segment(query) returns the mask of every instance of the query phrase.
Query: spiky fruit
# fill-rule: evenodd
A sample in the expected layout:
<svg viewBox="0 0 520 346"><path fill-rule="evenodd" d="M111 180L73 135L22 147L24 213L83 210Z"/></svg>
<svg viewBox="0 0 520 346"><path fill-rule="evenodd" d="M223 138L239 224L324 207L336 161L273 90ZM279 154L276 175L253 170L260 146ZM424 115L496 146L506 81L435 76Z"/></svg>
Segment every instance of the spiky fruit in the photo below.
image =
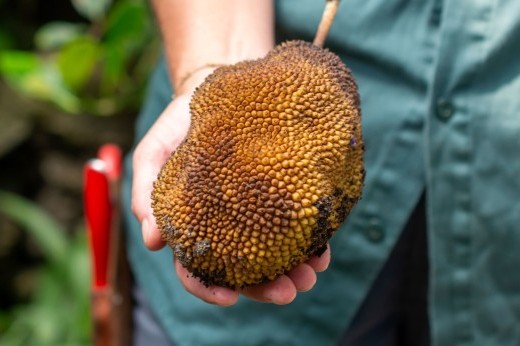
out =
<svg viewBox="0 0 520 346"><path fill-rule="evenodd" d="M361 195L364 175L359 100L356 84L350 72L335 54L306 42L291 41L275 48L264 58L219 68L195 91L190 104L192 123L187 137L162 168L152 194L154 214L163 237L172 248L176 258L191 272L205 283L236 288L272 280L313 256L321 254L334 231L338 228Z"/></svg>

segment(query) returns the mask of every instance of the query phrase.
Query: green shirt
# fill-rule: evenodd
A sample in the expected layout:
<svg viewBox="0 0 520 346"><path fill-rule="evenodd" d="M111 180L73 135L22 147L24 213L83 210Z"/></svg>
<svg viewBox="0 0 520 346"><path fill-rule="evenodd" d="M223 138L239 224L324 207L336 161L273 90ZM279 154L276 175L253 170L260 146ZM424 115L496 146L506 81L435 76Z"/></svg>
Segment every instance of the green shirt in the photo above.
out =
<svg viewBox="0 0 520 346"><path fill-rule="evenodd" d="M130 259L138 282L151 301L152 307L169 335L179 345L334 345L346 328L389 254L422 192L427 191L428 240L430 265L429 310L432 345L519 345L520 338L520 0L432 0L426 1L370 0L343 0L327 43L330 49L342 56L358 81L362 103L367 175L363 197L342 227L331 240L333 260L329 270L318 275L318 283L312 291L301 294L288 306L261 304L242 298L235 307L221 308L207 304L185 292L174 273L171 250L167 249L154 253L144 249L138 223L131 215L129 205L129 179L125 185L126 217L128 222ZM324 0L284 0L276 2L279 37L311 40L320 17ZM139 139L170 100L171 89L163 63L155 75L138 124Z"/></svg>

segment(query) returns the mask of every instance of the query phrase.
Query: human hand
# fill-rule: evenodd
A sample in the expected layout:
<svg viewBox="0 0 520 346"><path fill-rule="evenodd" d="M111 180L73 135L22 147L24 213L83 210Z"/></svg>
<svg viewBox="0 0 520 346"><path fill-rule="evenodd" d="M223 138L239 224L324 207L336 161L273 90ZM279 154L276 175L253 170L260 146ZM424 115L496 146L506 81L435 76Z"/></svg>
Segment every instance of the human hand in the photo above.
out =
<svg viewBox="0 0 520 346"><path fill-rule="evenodd" d="M327 245L327 249L320 257L316 256L311 258L306 262L299 265L286 274L279 277L273 281L263 284L246 287L237 291L232 289L213 285L208 287L204 285L201 281L194 277L177 261L175 261L175 267L178 275L185 289L195 296L209 303L221 306L229 306L234 305L237 301L239 293L255 301L280 305L285 305L291 303L296 297L298 292L303 292L308 291L313 288L317 280L316 273L326 270L330 261L330 249Z"/></svg>
<svg viewBox="0 0 520 346"><path fill-rule="evenodd" d="M151 195L154 182L162 166L185 137L188 131L190 124L189 102L191 93L185 93L176 97L166 108L136 148L133 158L132 209L141 224L143 239L146 247L151 250L161 249L165 244L156 225L151 206ZM287 304L293 301L297 293L310 290L316 282L316 273L326 269L330 261L330 251L328 247L324 254L319 257L314 257L296 267L286 274L271 282L236 290L218 286L211 286L207 287L198 279L190 274L179 262L175 261L176 272L182 284L188 292L209 303L222 306L229 306L235 304L240 294L256 301L278 304Z"/></svg>

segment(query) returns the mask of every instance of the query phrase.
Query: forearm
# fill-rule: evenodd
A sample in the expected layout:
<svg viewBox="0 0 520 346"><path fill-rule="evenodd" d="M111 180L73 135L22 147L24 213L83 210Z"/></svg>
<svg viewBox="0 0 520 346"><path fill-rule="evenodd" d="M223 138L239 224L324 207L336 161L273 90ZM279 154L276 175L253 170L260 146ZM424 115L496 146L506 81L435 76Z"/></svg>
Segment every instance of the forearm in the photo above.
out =
<svg viewBox="0 0 520 346"><path fill-rule="evenodd" d="M222 64L231 64L242 60L260 57L266 54L274 45L274 32L273 7L272 0L152 0L153 5L163 38L171 80L178 93L187 76L207 65Z"/></svg>

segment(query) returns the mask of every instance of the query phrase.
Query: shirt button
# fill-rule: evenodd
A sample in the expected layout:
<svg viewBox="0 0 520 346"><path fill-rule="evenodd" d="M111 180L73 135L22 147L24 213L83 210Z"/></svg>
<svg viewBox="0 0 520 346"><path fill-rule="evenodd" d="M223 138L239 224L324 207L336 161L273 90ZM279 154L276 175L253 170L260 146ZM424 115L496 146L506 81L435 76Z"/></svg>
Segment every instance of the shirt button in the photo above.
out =
<svg viewBox="0 0 520 346"><path fill-rule="evenodd" d="M453 104L449 101L445 99L440 99L437 101L436 110L436 114L439 119L443 121L445 121L452 117L454 113L454 108Z"/></svg>
<svg viewBox="0 0 520 346"><path fill-rule="evenodd" d="M374 243L378 243L382 241L384 237L384 231L380 224L377 220L371 220L365 229L365 235L369 241L373 242Z"/></svg>

